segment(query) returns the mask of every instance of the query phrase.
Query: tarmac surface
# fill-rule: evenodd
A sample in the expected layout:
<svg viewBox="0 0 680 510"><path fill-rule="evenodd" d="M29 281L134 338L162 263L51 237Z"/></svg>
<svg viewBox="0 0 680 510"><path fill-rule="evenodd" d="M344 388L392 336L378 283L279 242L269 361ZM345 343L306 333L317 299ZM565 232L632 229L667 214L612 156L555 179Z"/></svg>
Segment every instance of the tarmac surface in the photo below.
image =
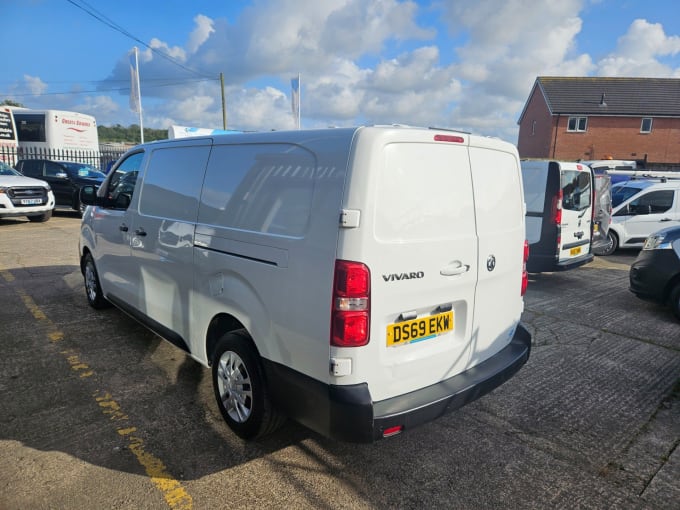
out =
<svg viewBox="0 0 680 510"><path fill-rule="evenodd" d="M367 445L339 443L324 438L292 422L264 440L248 444L230 433L214 402L209 371L114 308L96 312L88 306L78 265L79 217L58 212L48 223L30 223L22 219L0 220L0 464L0 510L57 508L174 509L264 508L365 509L401 508L656 509L680 508L680 323L667 308L639 300L628 291L628 270L637 252L620 252L569 272L531 275L522 321L534 336L531 358L515 377L485 397L442 418L392 438Z"/></svg>

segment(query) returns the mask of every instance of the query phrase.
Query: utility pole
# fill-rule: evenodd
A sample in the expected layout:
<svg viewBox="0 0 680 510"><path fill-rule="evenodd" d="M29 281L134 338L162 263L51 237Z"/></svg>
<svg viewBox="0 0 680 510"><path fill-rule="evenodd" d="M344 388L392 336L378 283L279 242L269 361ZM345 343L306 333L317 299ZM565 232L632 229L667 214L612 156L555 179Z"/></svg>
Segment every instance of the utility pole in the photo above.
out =
<svg viewBox="0 0 680 510"><path fill-rule="evenodd" d="M222 102L222 109L223 125L223 129L225 129L226 131L227 124L226 103L225 98L224 77L223 73L220 73L221 92Z"/></svg>

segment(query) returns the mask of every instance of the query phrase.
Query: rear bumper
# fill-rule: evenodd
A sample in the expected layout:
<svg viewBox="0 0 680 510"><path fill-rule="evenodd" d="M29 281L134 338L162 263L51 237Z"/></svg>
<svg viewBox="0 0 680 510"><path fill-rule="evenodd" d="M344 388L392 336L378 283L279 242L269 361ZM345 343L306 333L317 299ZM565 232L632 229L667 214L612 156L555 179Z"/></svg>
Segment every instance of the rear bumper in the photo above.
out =
<svg viewBox="0 0 680 510"><path fill-rule="evenodd" d="M594 257L593 253L588 253L578 257L559 262L556 267L555 271L561 271L573 269L584 265L593 261Z"/></svg>
<svg viewBox="0 0 680 510"><path fill-rule="evenodd" d="M574 258L562 261L558 261L555 254L547 255L538 254L532 255L530 247L530 257L527 263L527 271L530 273L553 272L564 271L576 268L591 262L593 261L594 256L591 252Z"/></svg>
<svg viewBox="0 0 680 510"><path fill-rule="evenodd" d="M458 375L422 389L379 402L372 402L367 383L347 386L326 385L276 364L265 360L265 371L269 380L270 394L276 406L291 417L312 429L330 438L353 442L371 442L383 437L383 432L391 427L400 426L407 430L461 407L485 395L511 378L528 360L531 348L531 335L520 323L510 343L494 356Z"/></svg>

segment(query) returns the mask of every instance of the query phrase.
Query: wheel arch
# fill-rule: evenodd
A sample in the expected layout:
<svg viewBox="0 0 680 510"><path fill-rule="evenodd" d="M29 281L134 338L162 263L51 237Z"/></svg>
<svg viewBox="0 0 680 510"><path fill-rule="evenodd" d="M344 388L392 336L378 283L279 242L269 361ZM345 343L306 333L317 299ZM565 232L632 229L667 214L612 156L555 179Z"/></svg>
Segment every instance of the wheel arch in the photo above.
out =
<svg viewBox="0 0 680 510"><path fill-rule="evenodd" d="M220 313L211 319L206 334L206 355L208 366L212 365L214 351L219 341L225 334L241 330L245 332L252 347L259 356L259 352L250 334L247 329L239 319L232 315L227 313Z"/></svg>
<svg viewBox="0 0 680 510"><path fill-rule="evenodd" d="M680 273L678 273L669 280L664 288L663 295L663 303L666 304L668 303L672 292L677 285L680 285Z"/></svg>

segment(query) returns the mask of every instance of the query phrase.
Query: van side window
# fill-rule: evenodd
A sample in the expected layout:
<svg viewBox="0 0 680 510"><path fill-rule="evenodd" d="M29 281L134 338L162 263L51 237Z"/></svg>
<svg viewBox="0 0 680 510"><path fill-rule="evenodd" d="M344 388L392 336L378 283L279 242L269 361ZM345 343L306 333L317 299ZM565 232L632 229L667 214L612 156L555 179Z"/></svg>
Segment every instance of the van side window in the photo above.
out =
<svg viewBox="0 0 680 510"><path fill-rule="evenodd" d="M591 195L592 191L591 184L591 174L588 172L566 170L562 172L561 181L563 196L563 200L562 205L565 210L581 211L587 208L591 205Z"/></svg>
<svg viewBox="0 0 680 510"><path fill-rule="evenodd" d="M129 156L123 161L109 178L107 187L105 189L105 196L107 199L107 206L112 208L124 210L128 208L131 202L139 170L144 154L142 151Z"/></svg>
<svg viewBox="0 0 680 510"><path fill-rule="evenodd" d="M196 221L198 209L198 202L204 173L210 150L210 146L182 146L153 150L141 186L140 214L190 222Z"/></svg>
<svg viewBox="0 0 680 510"><path fill-rule="evenodd" d="M660 190L647 193L632 201L628 206L627 211L624 208L621 212L629 215L650 214L660 214L666 212L672 207L674 196L674 190Z"/></svg>
<svg viewBox="0 0 680 510"><path fill-rule="evenodd" d="M199 216L199 223L225 226L236 229L294 237L300 237L305 234L313 197L316 169L316 161L312 154L306 150L289 144L254 144L242 146L223 145L213 147L205 178Z"/></svg>

